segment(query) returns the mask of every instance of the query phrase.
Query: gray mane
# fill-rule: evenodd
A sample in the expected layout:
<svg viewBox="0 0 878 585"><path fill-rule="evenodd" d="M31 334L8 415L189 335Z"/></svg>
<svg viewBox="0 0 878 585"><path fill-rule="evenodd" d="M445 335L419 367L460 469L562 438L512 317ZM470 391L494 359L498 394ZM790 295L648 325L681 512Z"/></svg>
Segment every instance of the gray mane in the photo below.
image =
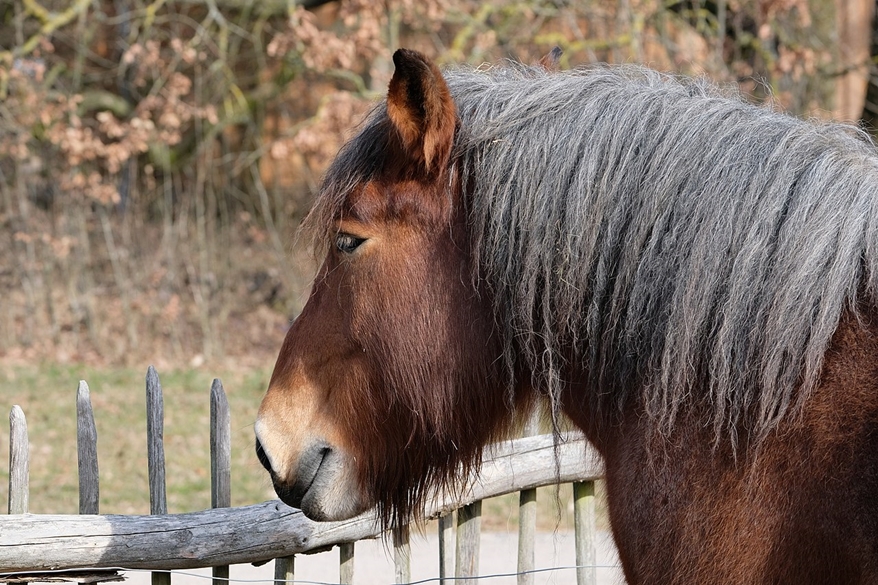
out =
<svg viewBox="0 0 878 585"><path fill-rule="evenodd" d="M731 97L703 82L681 80L641 68L603 68L551 74L534 69L512 66L483 71L457 69L445 72L461 121L454 157L463 177L472 177L465 196L480 256L478 273L496 297L497 319L505 337L507 365L534 372L533 382L552 397L554 406L572 371L583 376L594 409L621 408L630 398L639 398L661 429L670 429L684 406L698 403L708 406L717 437L728 435L734 442L740 429L758 441L807 397L819 378L825 351L845 309L855 310L859 294L873 300L878 278L878 158L872 144L852 126L808 123Z"/></svg>

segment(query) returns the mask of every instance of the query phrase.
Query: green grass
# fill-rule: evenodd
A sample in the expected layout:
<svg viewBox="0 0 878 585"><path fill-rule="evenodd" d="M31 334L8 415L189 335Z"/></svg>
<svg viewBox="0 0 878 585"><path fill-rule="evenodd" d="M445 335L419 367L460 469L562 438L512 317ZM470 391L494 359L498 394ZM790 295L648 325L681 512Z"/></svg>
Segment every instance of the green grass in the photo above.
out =
<svg viewBox="0 0 878 585"><path fill-rule="evenodd" d="M149 514L145 400L145 371L53 365L41 367L9 366L0 368L0 408L8 412L15 403L21 406L27 419L30 444L30 512L38 513L74 514L78 512L78 482L76 444L76 391L79 379L88 381L97 426L101 500L100 513ZM267 370L212 372L198 370L158 371L162 382L165 417L164 424L168 512L173 513L190 512L210 508L209 413L209 390L214 375L221 378L230 404L232 440L232 504L237 507L276 498L267 475L258 462L253 451L253 422L271 371ZM572 527L572 495L570 485L538 489L538 527L544 531ZM482 526L486 530L517 530L518 521L518 494L513 494L484 501ZM5 513L8 487L8 423L0 423L0 509Z"/></svg>

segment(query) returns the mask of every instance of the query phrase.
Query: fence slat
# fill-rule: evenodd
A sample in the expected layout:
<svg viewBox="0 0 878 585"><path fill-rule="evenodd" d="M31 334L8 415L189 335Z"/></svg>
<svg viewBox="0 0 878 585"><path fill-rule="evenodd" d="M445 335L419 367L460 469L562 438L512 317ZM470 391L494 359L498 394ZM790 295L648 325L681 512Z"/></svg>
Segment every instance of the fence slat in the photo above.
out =
<svg viewBox="0 0 878 585"><path fill-rule="evenodd" d="M532 585L534 581L535 555L536 521L537 511L536 502L538 492L534 489L522 490L519 494L519 521L517 579L518 585ZM539 433L540 411L534 408L524 429L525 436L532 436Z"/></svg>
<svg viewBox="0 0 878 585"><path fill-rule="evenodd" d="M274 579L275 585L293 585L295 577L295 555L291 555L275 559L275 566Z"/></svg>
<svg viewBox="0 0 878 585"><path fill-rule="evenodd" d="M210 438L211 460L211 504L212 508L231 507L231 420L229 404L222 384L219 379L214 379L210 390Z"/></svg>
<svg viewBox="0 0 878 585"><path fill-rule="evenodd" d="M153 366L149 366L146 379L147 431L147 446L150 501L150 513L154 515L167 513L165 466L165 459L163 441L163 400L162 389L158 375Z"/></svg>
<svg viewBox="0 0 878 585"><path fill-rule="evenodd" d="M532 585L534 581L535 557L536 515L536 505L537 493L536 489L530 489L520 491L519 502L519 519L517 579L518 585Z"/></svg>
<svg viewBox="0 0 878 585"><path fill-rule="evenodd" d="M231 421L229 404L220 379L214 379L211 386L210 395L210 449L211 471L211 508L217 508L231 507ZM224 565L212 567L213 585L227 585L229 577L229 565Z"/></svg>
<svg viewBox="0 0 878 585"><path fill-rule="evenodd" d="M457 514L457 535L456 558L456 582L462 585L474 585L478 582L480 542L481 508L482 501L477 501L458 509Z"/></svg>
<svg viewBox="0 0 878 585"><path fill-rule="evenodd" d="M14 405L10 412L9 479L8 514L24 514L28 513L29 497L29 444L26 419L22 409L18 405Z"/></svg>
<svg viewBox="0 0 878 585"><path fill-rule="evenodd" d="M355 542L345 543L339 545L339 582L343 585L352 585L354 576L354 564Z"/></svg>
<svg viewBox="0 0 878 585"><path fill-rule="evenodd" d="M408 534L402 535L394 535L393 541L394 545L394 571L395 583L399 584L403 584L411 582L411 548Z"/></svg>
<svg viewBox="0 0 878 585"><path fill-rule="evenodd" d="M79 514L99 514L99 502L100 498L99 485L99 474L97 444L97 434L89 387L85 381L81 380L78 385L76 402L77 408L77 444L79 488Z"/></svg>
<svg viewBox="0 0 878 585"><path fill-rule="evenodd" d="M155 515L167 514L164 445L163 447L163 398L161 384L157 373L153 366L149 366L146 378L147 432L147 445L150 500L150 514ZM171 581L170 573L164 572L153 572L151 576L152 585L170 585Z"/></svg>
<svg viewBox="0 0 878 585"><path fill-rule="evenodd" d="M595 502L595 481L573 482L574 512L575 544L577 585L593 585L597 584L595 567L596 561L595 553L596 539Z"/></svg>
<svg viewBox="0 0 878 585"><path fill-rule="evenodd" d="M454 546L454 511L450 513L440 516L438 520L439 546L439 569L440 585L446 585L451 582L454 575L454 560L453 556Z"/></svg>

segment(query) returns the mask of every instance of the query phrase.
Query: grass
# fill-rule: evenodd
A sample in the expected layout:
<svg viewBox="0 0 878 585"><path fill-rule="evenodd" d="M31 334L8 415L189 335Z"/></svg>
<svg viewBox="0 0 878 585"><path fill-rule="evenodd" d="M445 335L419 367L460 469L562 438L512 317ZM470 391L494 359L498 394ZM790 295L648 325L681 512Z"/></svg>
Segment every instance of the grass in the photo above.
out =
<svg viewBox="0 0 878 585"><path fill-rule="evenodd" d="M10 409L15 404L21 405L27 419L30 444L30 512L37 513L76 514L78 510L75 399L79 379L88 381L97 427L101 498L100 513L145 514L149 511L145 408L145 372L126 368L97 368L63 365L49 365L41 367L9 366L0 368L0 408ZM175 513L196 511L210 507L209 416L209 389L214 375L221 378L230 404L232 439L232 506L246 505L276 498L267 476L253 453L253 422L270 374L268 368L213 373L196 369L159 371L163 389L165 417L164 424L168 512ZM544 531L572 527L572 495L570 485L538 489L538 527ZM484 501L482 527L487 530L517 530L518 495L514 494ZM0 456L0 502L6 502L8 486L8 458ZM9 438L8 423L0 426L0 449L7 450Z"/></svg>

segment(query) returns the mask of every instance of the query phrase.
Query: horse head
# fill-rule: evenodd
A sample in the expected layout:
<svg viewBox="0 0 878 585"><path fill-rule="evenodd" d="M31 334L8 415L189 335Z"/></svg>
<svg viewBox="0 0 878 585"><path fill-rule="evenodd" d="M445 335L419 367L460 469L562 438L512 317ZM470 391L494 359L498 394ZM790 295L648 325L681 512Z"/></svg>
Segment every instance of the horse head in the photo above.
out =
<svg viewBox="0 0 878 585"><path fill-rule="evenodd" d="M307 224L314 235L316 248L325 254L306 305L287 333L256 422L257 452L281 499L316 520L344 520L376 505L385 523L395 523L416 511L429 489L446 483L479 460L482 445L497 435L509 412L504 369L496 364L500 355L487 294L474 278L470 239L460 199L459 180L451 160L457 122L454 102L437 66L416 52L401 50L394 55L395 70L385 103L377 107L358 136L344 147L329 170Z"/></svg>

